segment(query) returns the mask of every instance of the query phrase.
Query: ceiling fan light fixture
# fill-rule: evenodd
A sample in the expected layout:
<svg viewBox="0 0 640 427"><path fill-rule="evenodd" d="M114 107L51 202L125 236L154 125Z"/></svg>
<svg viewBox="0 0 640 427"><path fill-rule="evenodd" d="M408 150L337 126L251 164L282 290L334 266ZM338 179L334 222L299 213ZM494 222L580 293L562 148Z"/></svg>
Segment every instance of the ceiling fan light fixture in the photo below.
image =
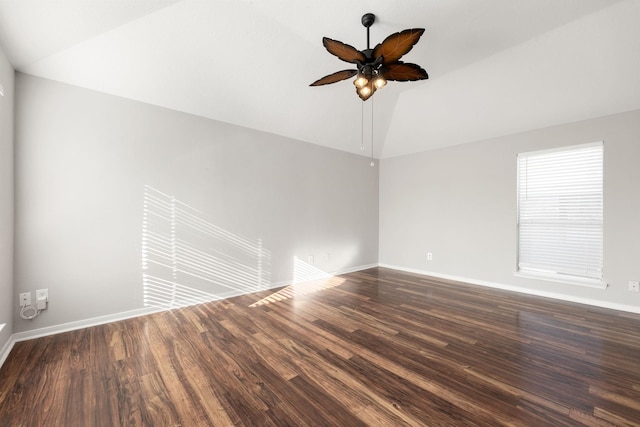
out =
<svg viewBox="0 0 640 427"><path fill-rule="evenodd" d="M373 82L373 80L370 80L366 85L361 88L357 88L357 93L360 98L364 101L365 101L371 97L375 92L377 88L376 87Z"/></svg>
<svg viewBox="0 0 640 427"><path fill-rule="evenodd" d="M359 73L354 81L354 85L359 89L364 87L368 84L368 80L363 73Z"/></svg>
<svg viewBox="0 0 640 427"><path fill-rule="evenodd" d="M387 80L380 74L378 74L374 79L373 81L374 85L377 89L379 89L383 87L387 84Z"/></svg>

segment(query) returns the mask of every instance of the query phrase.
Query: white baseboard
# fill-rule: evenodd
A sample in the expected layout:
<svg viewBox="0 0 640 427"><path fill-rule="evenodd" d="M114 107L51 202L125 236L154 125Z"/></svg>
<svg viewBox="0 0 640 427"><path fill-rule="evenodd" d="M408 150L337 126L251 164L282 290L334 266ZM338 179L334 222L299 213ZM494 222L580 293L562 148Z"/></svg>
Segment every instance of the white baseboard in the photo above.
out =
<svg viewBox="0 0 640 427"><path fill-rule="evenodd" d="M12 337L18 342L27 340L56 334L85 328L127 319L146 315L161 311L159 308L147 307L124 312L117 313L65 323L22 332L14 333Z"/></svg>
<svg viewBox="0 0 640 427"><path fill-rule="evenodd" d="M16 342L28 340L56 334L85 328L114 322L155 313L168 310L165 308L147 307L124 312L116 313L47 327L21 332L15 333L11 336L0 353L0 367L2 366ZM370 268L377 267L377 263L368 265L358 266L328 273L333 276L364 270ZM268 285L262 290L267 290L284 286L291 283L291 279L287 281L275 282ZM219 299L225 299L246 294L246 292L238 291L223 296Z"/></svg>
<svg viewBox="0 0 640 427"><path fill-rule="evenodd" d="M380 263L380 267L413 273L470 284L494 288L526 294L583 304L604 308L640 314L640 307L592 299L577 297L570 295L544 291L505 284L480 280L464 277L438 273L428 271L386 264Z"/></svg>
<svg viewBox="0 0 640 427"><path fill-rule="evenodd" d="M0 352L0 367L1 367L8 356L14 345L16 341L15 340L14 335L10 335L9 339Z"/></svg>
<svg viewBox="0 0 640 427"><path fill-rule="evenodd" d="M350 273L364 270L372 268L379 267L378 266L377 262L376 264L371 264L354 267L340 270L329 273L333 276L336 276Z"/></svg>

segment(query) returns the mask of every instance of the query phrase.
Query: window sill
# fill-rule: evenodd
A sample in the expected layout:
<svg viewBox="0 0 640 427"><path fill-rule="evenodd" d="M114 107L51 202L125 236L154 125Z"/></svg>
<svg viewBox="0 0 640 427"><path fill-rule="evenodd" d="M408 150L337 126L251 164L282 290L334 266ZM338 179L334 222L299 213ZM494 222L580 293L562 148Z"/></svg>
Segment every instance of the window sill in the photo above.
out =
<svg viewBox="0 0 640 427"><path fill-rule="evenodd" d="M524 278L539 280L587 287L599 289L606 289L609 285L602 280L583 278L572 276L564 276L552 274L516 271L513 276Z"/></svg>

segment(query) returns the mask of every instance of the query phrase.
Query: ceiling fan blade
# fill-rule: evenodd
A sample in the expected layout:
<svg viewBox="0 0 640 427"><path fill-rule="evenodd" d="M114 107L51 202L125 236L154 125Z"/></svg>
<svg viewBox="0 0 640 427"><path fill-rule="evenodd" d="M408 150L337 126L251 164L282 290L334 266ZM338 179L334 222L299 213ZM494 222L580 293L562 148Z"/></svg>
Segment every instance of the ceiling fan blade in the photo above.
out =
<svg viewBox="0 0 640 427"><path fill-rule="evenodd" d="M338 82L349 78L356 75L359 72L356 70L343 70L328 75L321 78L310 84L310 86L317 86L329 84Z"/></svg>
<svg viewBox="0 0 640 427"><path fill-rule="evenodd" d="M382 67L381 71L386 80L395 81L412 81L428 79L428 75L426 71L417 64L398 62L387 64Z"/></svg>
<svg viewBox="0 0 640 427"><path fill-rule="evenodd" d="M418 41L426 29L421 28L414 29L409 29L390 35L381 43L375 46L373 54L374 59L383 56L383 64L386 64L398 61L402 56L409 52Z"/></svg>
<svg viewBox="0 0 640 427"><path fill-rule="evenodd" d="M366 58L362 52L351 46L342 42L325 37L323 37L323 44L328 51L342 60L350 63L365 62Z"/></svg>

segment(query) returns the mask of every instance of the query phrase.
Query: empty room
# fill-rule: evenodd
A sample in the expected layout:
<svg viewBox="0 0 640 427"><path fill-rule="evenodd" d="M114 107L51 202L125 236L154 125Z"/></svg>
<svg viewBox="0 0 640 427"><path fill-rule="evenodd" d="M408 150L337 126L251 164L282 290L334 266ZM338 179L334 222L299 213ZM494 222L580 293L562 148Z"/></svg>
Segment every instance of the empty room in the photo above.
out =
<svg viewBox="0 0 640 427"><path fill-rule="evenodd" d="M640 0L369 0L364 2L275 0L0 0L0 426L640 426Z"/></svg>

